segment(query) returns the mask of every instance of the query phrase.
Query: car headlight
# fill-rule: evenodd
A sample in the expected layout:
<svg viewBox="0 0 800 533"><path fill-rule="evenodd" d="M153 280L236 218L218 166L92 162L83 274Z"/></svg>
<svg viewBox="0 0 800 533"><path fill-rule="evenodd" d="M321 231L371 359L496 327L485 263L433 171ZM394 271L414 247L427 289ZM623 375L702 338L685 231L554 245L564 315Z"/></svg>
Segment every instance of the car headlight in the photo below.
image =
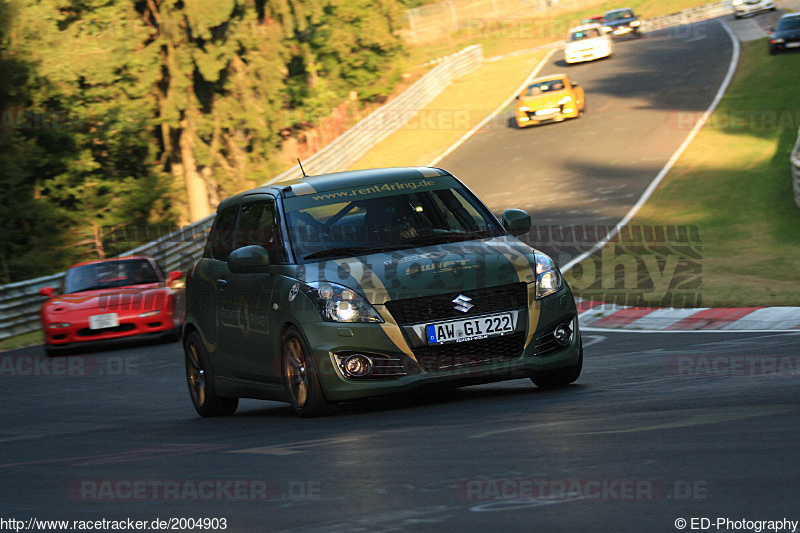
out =
<svg viewBox="0 0 800 533"><path fill-rule="evenodd" d="M773 40L773 42L777 44L783 43L786 41L782 38L778 38Z"/></svg>
<svg viewBox="0 0 800 533"><path fill-rule="evenodd" d="M638 27L640 25L640 21L637 20L630 23L631 28L632 27Z"/></svg>
<svg viewBox="0 0 800 533"><path fill-rule="evenodd" d="M568 103L572 101L572 97L570 96L565 96L557 102L559 103L557 104L562 105Z"/></svg>
<svg viewBox="0 0 800 533"><path fill-rule="evenodd" d="M733 0L732 5L736 6L741 5L742 5L743 1L744 0Z"/></svg>
<svg viewBox="0 0 800 533"><path fill-rule="evenodd" d="M519 111L526 112L524 111L528 111L531 109L527 106L520 106L519 109Z"/></svg>
<svg viewBox="0 0 800 533"><path fill-rule="evenodd" d="M309 288L307 294L314 302L321 317L325 320L331 322L383 322L382 318L368 301L358 293L344 286L327 282L313 282L308 284Z"/></svg>
<svg viewBox="0 0 800 533"><path fill-rule="evenodd" d="M607 33L612 31L612 28L609 26L604 26L603 25L602 30Z"/></svg>
<svg viewBox="0 0 800 533"><path fill-rule="evenodd" d="M562 287L563 280L559 271L550 257L541 253L535 253L536 283L535 298L538 300L556 292Z"/></svg>

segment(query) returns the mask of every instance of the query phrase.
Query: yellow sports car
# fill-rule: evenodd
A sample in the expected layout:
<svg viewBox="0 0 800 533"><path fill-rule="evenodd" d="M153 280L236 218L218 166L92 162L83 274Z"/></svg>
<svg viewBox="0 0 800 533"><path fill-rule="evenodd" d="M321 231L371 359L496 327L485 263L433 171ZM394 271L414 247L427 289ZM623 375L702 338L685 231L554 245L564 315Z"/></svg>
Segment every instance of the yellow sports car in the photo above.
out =
<svg viewBox="0 0 800 533"><path fill-rule="evenodd" d="M515 111L516 122L519 128L550 122L558 122L568 118L578 118L585 108L584 89L563 74L559 74L533 80L519 96Z"/></svg>

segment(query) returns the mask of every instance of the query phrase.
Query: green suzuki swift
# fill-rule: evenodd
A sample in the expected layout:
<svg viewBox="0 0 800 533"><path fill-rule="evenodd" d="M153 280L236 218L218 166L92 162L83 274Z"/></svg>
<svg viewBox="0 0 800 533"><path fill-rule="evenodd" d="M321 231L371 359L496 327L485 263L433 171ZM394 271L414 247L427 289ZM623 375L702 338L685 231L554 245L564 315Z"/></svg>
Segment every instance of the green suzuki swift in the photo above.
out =
<svg viewBox="0 0 800 533"><path fill-rule="evenodd" d="M289 402L300 417L330 413L338 403L390 394L403 394L426 386L458 386L529 377L538 387L560 387L578 379L584 358L574 298L553 260L515 237L530 231L531 219L523 210L506 210L501 222L455 177L442 169L422 167L363 170L329 174L255 188L222 201L203 255L188 275L186 316L183 339L188 386L195 409L204 416L233 414L242 397Z"/></svg>

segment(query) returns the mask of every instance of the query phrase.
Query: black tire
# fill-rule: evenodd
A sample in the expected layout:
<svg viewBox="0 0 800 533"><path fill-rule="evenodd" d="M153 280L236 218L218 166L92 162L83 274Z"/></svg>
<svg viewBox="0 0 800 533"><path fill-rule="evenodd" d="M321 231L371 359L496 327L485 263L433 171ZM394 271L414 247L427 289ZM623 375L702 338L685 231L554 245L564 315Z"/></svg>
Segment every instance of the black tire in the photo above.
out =
<svg viewBox="0 0 800 533"><path fill-rule="evenodd" d="M176 341L180 339L182 331L182 326L177 326L167 333L163 335L161 341L167 343L171 343Z"/></svg>
<svg viewBox="0 0 800 533"><path fill-rule="evenodd" d="M553 388L562 387L570 384L577 380L580 375L582 369L583 355L583 350L581 345L578 362L574 365L559 369L538 373L530 378L536 386L540 388Z"/></svg>
<svg viewBox="0 0 800 533"><path fill-rule="evenodd" d="M238 406L239 398L220 397L216 394L211 366L201 338L197 332L192 332L186 339L184 343L185 361L187 382L192 402L197 412L203 417L224 416L233 414Z"/></svg>
<svg viewBox="0 0 800 533"><path fill-rule="evenodd" d="M307 418L328 415L336 410L336 406L325 399L312 358L308 356L309 352L302 336L296 328L290 326L284 336L281 343L281 357L282 379L288 398L296 414L301 417Z"/></svg>
<svg viewBox="0 0 800 533"><path fill-rule="evenodd" d="M68 354L67 353L65 349L54 348L54 347L47 345L45 345L45 350L46 356L51 357L56 357L64 355Z"/></svg>

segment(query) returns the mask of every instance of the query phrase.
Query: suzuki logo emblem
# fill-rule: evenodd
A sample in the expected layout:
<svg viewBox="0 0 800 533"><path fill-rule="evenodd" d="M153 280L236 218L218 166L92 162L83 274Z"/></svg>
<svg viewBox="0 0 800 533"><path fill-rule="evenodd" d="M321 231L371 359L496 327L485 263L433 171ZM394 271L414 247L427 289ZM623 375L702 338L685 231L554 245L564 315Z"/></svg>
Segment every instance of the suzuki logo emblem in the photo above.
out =
<svg viewBox="0 0 800 533"><path fill-rule="evenodd" d="M456 298L451 301L455 304L455 309L464 313L468 312L474 305L470 303L473 299L461 294Z"/></svg>

